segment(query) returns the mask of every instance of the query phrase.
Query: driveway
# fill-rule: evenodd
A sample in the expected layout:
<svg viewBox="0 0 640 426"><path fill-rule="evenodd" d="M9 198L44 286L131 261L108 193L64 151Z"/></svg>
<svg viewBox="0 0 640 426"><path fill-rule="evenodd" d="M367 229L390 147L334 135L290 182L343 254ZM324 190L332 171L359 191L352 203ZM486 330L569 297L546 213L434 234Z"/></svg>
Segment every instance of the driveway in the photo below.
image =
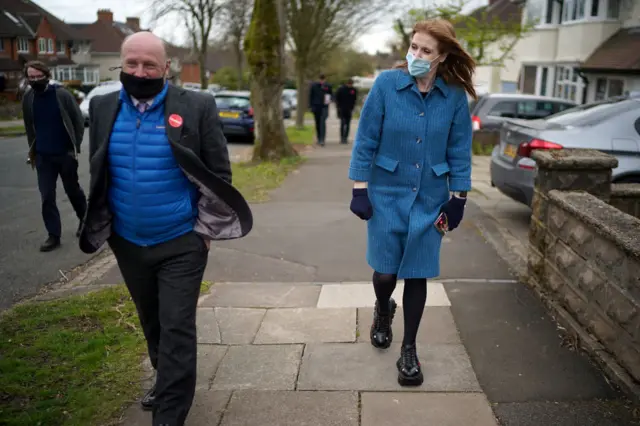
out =
<svg viewBox="0 0 640 426"><path fill-rule="evenodd" d="M0 312L20 299L35 294L46 284L61 279L64 273L88 261L92 257L80 252L74 234L78 224L77 219L63 189L60 181L58 181L58 204L63 224L62 247L54 252L42 253L38 251L39 246L47 237L41 217L39 193L37 189L36 174L25 162L27 155L27 145L26 138L0 139L0 278ZM83 145L85 149L81 155L79 172L81 185L87 190L89 179L87 146L88 148L88 130ZM229 147L231 161L243 161L250 146L232 143Z"/></svg>

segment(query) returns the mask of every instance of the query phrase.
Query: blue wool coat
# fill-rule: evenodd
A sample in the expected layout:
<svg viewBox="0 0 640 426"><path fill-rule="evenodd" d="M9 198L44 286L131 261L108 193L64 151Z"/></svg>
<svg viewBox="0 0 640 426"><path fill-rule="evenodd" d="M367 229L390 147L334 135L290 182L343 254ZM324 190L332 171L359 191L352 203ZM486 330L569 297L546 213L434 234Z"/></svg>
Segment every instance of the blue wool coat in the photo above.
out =
<svg viewBox="0 0 640 426"><path fill-rule="evenodd" d="M471 155L472 129L467 97L462 87L446 84L440 76L435 80L433 88L424 99L420 93L414 80L404 69L383 71L376 79L361 112L349 170L350 180L368 182L368 192L373 208L373 216L368 222L367 262L378 273L397 274L399 279L437 277L440 273L440 258L441 236L434 226L441 206L448 201L450 191L467 191L471 189Z"/></svg>

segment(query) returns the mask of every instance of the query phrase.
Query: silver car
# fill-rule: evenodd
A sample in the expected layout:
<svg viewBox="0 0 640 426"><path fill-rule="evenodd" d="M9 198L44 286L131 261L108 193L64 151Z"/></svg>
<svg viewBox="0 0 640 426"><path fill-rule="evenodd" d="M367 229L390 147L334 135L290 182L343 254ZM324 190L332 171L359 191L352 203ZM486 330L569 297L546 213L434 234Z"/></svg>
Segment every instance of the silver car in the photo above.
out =
<svg viewBox="0 0 640 426"><path fill-rule="evenodd" d="M595 149L615 156L620 164L613 170L613 183L640 183L640 98L618 97L594 103L575 107L539 120L507 120L500 131L500 143L493 149L491 161L491 173L492 185L498 188L504 194L515 200L531 206L533 195L534 181L537 171L536 163L531 157L532 151L538 149L586 148Z"/></svg>

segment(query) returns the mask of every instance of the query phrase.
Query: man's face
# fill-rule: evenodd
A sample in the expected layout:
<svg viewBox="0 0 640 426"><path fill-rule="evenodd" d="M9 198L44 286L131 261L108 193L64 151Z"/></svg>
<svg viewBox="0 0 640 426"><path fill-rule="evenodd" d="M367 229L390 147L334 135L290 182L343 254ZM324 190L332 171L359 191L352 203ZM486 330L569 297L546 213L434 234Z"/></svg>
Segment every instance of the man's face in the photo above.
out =
<svg viewBox="0 0 640 426"><path fill-rule="evenodd" d="M27 77L28 81L32 82L44 80L46 77L45 73L41 71L34 68L29 67L27 70Z"/></svg>
<svg viewBox="0 0 640 426"><path fill-rule="evenodd" d="M165 61L161 52L155 52L138 43L128 47L123 53L123 72L143 78L165 78L169 68L169 61Z"/></svg>

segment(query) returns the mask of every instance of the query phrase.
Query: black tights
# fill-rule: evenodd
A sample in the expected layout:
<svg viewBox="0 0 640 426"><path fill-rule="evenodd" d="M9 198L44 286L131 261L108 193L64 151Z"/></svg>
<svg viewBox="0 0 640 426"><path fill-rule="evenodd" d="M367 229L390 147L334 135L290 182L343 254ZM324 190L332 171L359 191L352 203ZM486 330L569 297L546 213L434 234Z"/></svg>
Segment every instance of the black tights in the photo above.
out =
<svg viewBox="0 0 640 426"><path fill-rule="evenodd" d="M415 344L417 334L419 326L424 310L427 294L427 280L424 278L413 278L405 280L403 296L404 330L403 345ZM381 314L387 313L389 309L389 300L396 286L397 280L397 276L393 274L381 274L374 271L373 278L374 289Z"/></svg>

